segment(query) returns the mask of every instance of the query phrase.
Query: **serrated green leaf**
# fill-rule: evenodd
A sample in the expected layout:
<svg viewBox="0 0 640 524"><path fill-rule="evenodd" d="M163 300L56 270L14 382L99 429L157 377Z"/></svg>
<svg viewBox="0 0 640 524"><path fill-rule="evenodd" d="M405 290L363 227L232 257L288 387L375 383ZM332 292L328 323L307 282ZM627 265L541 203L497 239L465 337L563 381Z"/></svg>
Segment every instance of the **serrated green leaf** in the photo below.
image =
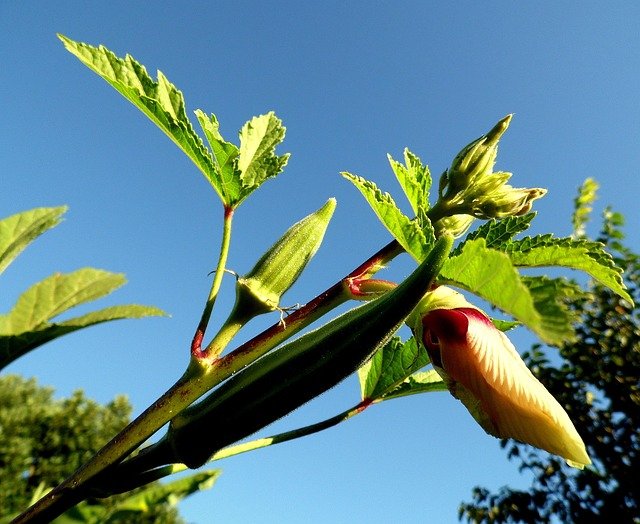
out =
<svg viewBox="0 0 640 524"><path fill-rule="evenodd" d="M19 297L15 305L6 317L2 325L4 335L14 335L39 329L48 323L48 321L71 308L109 294L126 282L124 275L91 268L83 268L67 274L55 274L33 285Z"/></svg>
<svg viewBox="0 0 640 524"><path fill-rule="evenodd" d="M459 254L448 259L440 273L441 280L472 292L486 300L528 327L544 341L552 345L572 336L572 331L564 325L555 325L543 318L541 312L536 309L534 298L507 254L487 247L484 239L481 238L465 242Z"/></svg>
<svg viewBox="0 0 640 524"><path fill-rule="evenodd" d="M229 205L239 199L241 194L242 184L240 172L237 168L237 159L239 154L239 150L237 146L230 142L225 141L219 131L219 124L216 116L212 113L208 118L205 113L198 109L195 112L197 118L211 147L221 180L220 187L223 194L223 201Z"/></svg>
<svg viewBox="0 0 640 524"><path fill-rule="evenodd" d="M10 363L36 348L59 337L87 327L114 320L138 318L153 316L166 316L165 312L152 306L134 305L121 305L119 306L112 306L58 323L45 323L32 330L14 334L7 335L5 331L0 330L0 366L0 370Z"/></svg>
<svg viewBox="0 0 640 524"><path fill-rule="evenodd" d="M30 243L47 230L56 226L60 221L62 216L67 210L66 205L61 207L45 208L37 208L15 214L4 219L0 220L0 273L2 273L8 266Z"/></svg>
<svg viewBox="0 0 640 524"><path fill-rule="evenodd" d="M564 342L571 342L576 338L572 326L577 317L568 306L569 300L586 294L578 285L561 278L551 278L544 276L522 277L523 282L528 288L534 301L534 305L541 316L541 324L544 330L550 332L567 332Z"/></svg>
<svg viewBox="0 0 640 524"><path fill-rule="evenodd" d="M499 220L493 219L488 221L467 236L465 240L473 240L479 238L485 238L486 247L496 249L500 249L509 244L513 237L529 228L531 222L537 213L530 213L520 216L511 216ZM455 255L461 251L463 243L454 252Z"/></svg>
<svg viewBox="0 0 640 524"><path fill-rule="evenodd" d="M286 128L282 125L282 121L271 112L253 118L244 125L240 132L240 145L237 165L242 183L242 189L236 206L265 181L278 175L284 168L288 161L290 154L286 154L279 156L275 154L275 149L284 139Z"/></svg>
<svg viewBox="0 0 640 524"><path fill-rule="evenodd" d="M121 59L104 46L94 47L84 43L76 42L62 35L58 35L68 51L74 55L84 64L100 76L145 114L151 120L187 155L202 172L226 204L224 187L211 155L194 129L186 114L184 98L181 92L159 71L157 82L147 73L146 68L129 55Z"/></svg>
<svg viewBox="0 0 640 524"><path fill-rule="evenodd" d="M605 251L605 246L601 243L583 239L561 238L556 238L549 234L526 238L512 242L505 249L515 266L535 267L558 266L584 271L601 284L631 303L634 303L626 290L622 277L622 270L616 266L614 261L610 254Z"/></svg>
<svg viewBox="0 0 640 524"><path fill-rule="evenodd" d="M432 182L432 179L428 167L422 163L419 157L415 155L405 147L404 154L405 165L396 161L388 154L388 158L392 169L405 194L407 197L415 214L425 213L429 208L429 193Z"/></svg>
<svg viewBox="0 0 640 524"><path fill-rule="evenodd" d="M382 397L404 380L412 373L428 364L429 360L426 351L419 349L415 339L411 338L403 343L399 337L394 337L365 364L358 371L362 399L375 400Z"/></svg>
<svg viewBox="0 0 640 524"><path fill-rule="evenodd" d="M434 369L426 371L413 373L393 389L384 395L383 400L389 400L406 396L418 394L442 391L448 391L447 387L438 373Z"/></svg>
<svg viewBox="0 0 640 524"><path fill-rule="evenodd" d="M585 226L589 220L593 202L596 200L599 187L598 183L593 178L587 178L579 189L577 197L574 200L574 211L572 216L573 234L573 238L579 238L585 236Z"/></svg>
<svg viewBox="0 0 640 524"><path fill-rule="evenodd" d="M417 220L412 220L402 213L389 193L383 193L374 183L363 178L343 171L342 175L348 180L351 181L362 194L380 220L404 249L419 262L423 261L435 241L432 227L426 218L425 226L421 227Z"/></svg>

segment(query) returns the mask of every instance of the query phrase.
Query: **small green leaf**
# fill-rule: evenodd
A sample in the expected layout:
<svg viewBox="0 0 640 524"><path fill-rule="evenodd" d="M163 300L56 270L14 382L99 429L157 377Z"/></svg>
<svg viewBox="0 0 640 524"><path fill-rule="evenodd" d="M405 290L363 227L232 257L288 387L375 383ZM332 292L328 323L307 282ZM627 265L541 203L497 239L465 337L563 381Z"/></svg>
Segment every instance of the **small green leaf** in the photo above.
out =
<svg viewBox="0 0 640 524"><path fill-rule="evenodd" d="M62 216L67 210L66 206L50 208L37 208L16 214L0 220L0 273L35 239L47 230L56 226L60 221Z"/></svg>
<svg viewBox="0 0 640 524"><path fill-rule="evenodd" d="M13 335L35 330L40 328L53 318L73 307L109 294L126 282L124 275L91 268L85 268L66 274L57 273L35 284L22 294L8 315L3 325L3 334Z"/></svg>
<svg viewBox="0 0 640 524"><path fill-rule="evenodd" d="M582 239L562 238L556 238L548 234L532 237L528 237L511 243L505 248L514 265L530 267L559 266L584 271L601 284L607 287L624 299L633 303L622 280L622 270L616 266L614 261L610 254L605 251L605 247L602 243Z"/></svg>
<svg viewBox="0 0 640 524"><path fill-rule="evenodd" d="M416 394L444 391L448 391L446 384L434 369L422 372L417 372L411 375L384 396L382 400L388 400Z"/></svg>
<svg viewBox="0 0 640 524"><path fill-rule="evenodd" d="M274 177L282 171L288 161L289 154L278 156L274 153L277 146L283 141L286 129L279 118L272 112L255 117L245 124L240 132L240 145L237 165L242 183L242 188L236 206L267 179Z"/></svg>
<svg viewBox="0 0 640 524"><path fill-rule="evenodd" d="M393 389L415 371L427 365L430 361L425 350L419 348L413 337L403 343L399 337L394 337L365 364L358 371L362 399L377 400Z"/></svg>
<svg viewBox="0 0 640 524"><path fill-rule="evenodd" d="M404 153L405 164L396 161L388 154L388 158L392 169L396 177L407 197L415 214L425 213L429 208L429 193L432 181L431 175L427 166L422 164L420 158L405 148Z"/></svg>
<svg viewBox="0 0 640 524"><path fill-rule="evenodd" d="M507 254L496 250L487 248L485 240L481 238L465 242L459 254L450 258L445 264L439 277L446 282L475 293L530 328L544 341L552 345L572 336L572 330L567 328L564 324L553 326L544 321L543 317L537 309L532 295Z"/></svg>
<svg viewBox="0 0 640 524"><path fill-rule="evenodd" d="M62 35L58 35L68 51L74 55L83 63L106 81L139 109L163 131L194 163L202 172L226 204L224 186L211 155L194 129L186 114L183 95L160 71L155 82L147 72L144 66L127 54L124 59L118 57L104 46L94 47L90 45L74 41Z"/></svg>
<svg viewBox="0 0 640 524"><path fill-rule="evenodd" d="M435 240L432 228L425 215L425 224L422 228L417 220L412 220L402 213L389 193L383 193L374 183L363 178L343 171L342 175L348 180L352 182L365 198L381 221L403 248L418 262L424 260Z"/></svg>
<svg viewBox="0 0 640 524"><path fill-rule="evenodd" d="M491 219L474 231L467 235L466 240L473 240L479 238L485 238L486 247L496 249L500 249L509 244L513 237L529 228L531 222L537 213L530 213L520 216L512 216L497 220ZM460 253L462 245L455 250L454 254Z"/></svg>

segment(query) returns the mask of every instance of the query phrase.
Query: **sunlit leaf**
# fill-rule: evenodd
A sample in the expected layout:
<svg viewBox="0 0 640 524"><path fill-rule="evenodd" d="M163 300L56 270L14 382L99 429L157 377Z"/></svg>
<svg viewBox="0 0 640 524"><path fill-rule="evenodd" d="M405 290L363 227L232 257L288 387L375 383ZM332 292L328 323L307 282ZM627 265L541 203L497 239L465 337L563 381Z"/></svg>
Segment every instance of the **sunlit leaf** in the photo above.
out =
<svg viewBox="0 0 640 524"><path fill-rule="evenodd" d="M556 238L549 234L532 237L528 237L511 243L505 248L514 265L529 267L558 266L584 271L601 284L607 287L624 299L632 303L632 299L627 292L622 279L622 271L615 263L610 254L606 252L602 243L582 239L562 238Z"/></svg>
<svg viewBox="0 0 640 524"><path fill-rule="evenodd" d="M424 260L435 240L432 227L421 227L418 221L410 219L400 211L389 193L383 193L374 183L363 178L349 173L342 173L344 177L355 185L365 198L377 216L403 248L419 262ZM429 234L428 238L425 232Z"/></svg>
<svg viewBox="0 0 640 524"><path fill-rule="evenodd" d="M46 208L37 208L19 213L0 220L0 273L35 239L47 230L53 228L60 222L62 214L68 209L65 205L60 207Z"/></svg>
<svg viewBox="0 0 640 524"><path fill-rule="evenodd" d="M154 307L138 305L123 305L109 307L74 318L58 322L51 322L54 318L72 308L106 295L122 285L126 281L123 275L90 268L84 268L68 274L55 274L35 284L21 295L14 306L8 314L0 316L0 369L37 347L66 334L93 325L113 320L166 315L163 311Z"/></svg>
<svg viewBox="0 0 640 524"><path fill-rule="evenodd" d="M552 344L559 343L572 336L572 331L564 325L552 325L544 320L542 314L536 307L534 299L530 291L507 254L487 247L484 238L465 242L459 254L450 258L445 264L440 274L440 279L444 282L460 287L478 295L528 327L544 341Z"/></svg>
<svg viewBox="0 0 640 524"><path fill-rule="evenodd" d="M429 360L426 351L419 348L413 337L403 343L399 337L394 337L365 364L358 371L362 399L369 399L374 400L382 397L404 380L412 373L428 364Z"/></svg>
<svg viewBox="0 0 640 524"><path fill-rule="evenodd" d="M33 285L19 297L15 305L9 313L3 327L3 334L18 334L40 328L51 319L77 305L94 300L110 293L126 282L124 275L91 268L84 268L67 274L57 273Z"/></svg>
<svg viewBox="0 0 640 524"><path fill-rule="evenodd" d="M388 155L389 162L395 175L410 203L413 210L416 215L426 212L429 208L429 193L432 181L428 167L422 164L421 159L405 148L404 153L405 164L398 162Z"/></svg>
<svg viewBox="0 0 640 524"><path fill-rule="evenodd" d="M224 202L226 196L219 173L211 155L194 129L186 114L184 98L181 92L159 71L157 81L148 74L144 66L139 63L130 55L120 58L104 46L94 47L84 43L76 42L62 35L58 35L68 51L75 55L79 60L105 80L146 115L151 120L187 155L202 172L218 193Z"/></svg>
<svg viewBox="0 0 640 524"><path fill-rule="evenodd" d="M275 154L276 146L283 141L286 130L281 121L273 112L255 117L245 124L240 132L240 145L237 166L242 183L238 204L265 181L278 175L288 162L289 154L279 156Z"/></svg>
<svg viewBox="0 0 640 524"><path fill-rule="evenodd" d="M536 215L536 213L529 213L524 215L507 217L499 220L493 219L486 222L476 230L467 235L466 240L473 240L479 238L485 239L486 247L496 249L500 249L509 244L516 235L528 229L532 220ZM460 253L461 246L456 249L455 254Z"/></svg>

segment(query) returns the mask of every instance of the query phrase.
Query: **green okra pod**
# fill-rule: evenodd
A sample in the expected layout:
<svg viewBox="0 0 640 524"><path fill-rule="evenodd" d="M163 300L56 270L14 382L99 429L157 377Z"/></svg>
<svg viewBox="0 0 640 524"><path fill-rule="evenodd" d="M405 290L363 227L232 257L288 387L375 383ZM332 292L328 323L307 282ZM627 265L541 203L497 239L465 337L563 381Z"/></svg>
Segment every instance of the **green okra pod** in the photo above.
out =
<svg viewBox="0 0 640 524"><path fill-rule="evenodd" d="M325 232L336 206L336 200L332 197L320 209L304 218L289 228L284 234L258 261L249 273L238 278L236 290L236 309L249 310L256 314L276 310L282 295L293 285L317 250L322 242Z"/></svg>
<svg viewBox="0 0 640 524"><path fill-rule="evenodd" d="M289 413L335 385L354 372L376 352L394 334L430 287L447 257L453 241L451 236L447 235L437 241L426 260L401 284L378 299L349 311L317 329L269 353L228 380L201 401L185 410L173 419L165 436L158 444L154 454L159 455L167 462L181 462L194 469L204 464L213 453L253 433Z"/></svg>

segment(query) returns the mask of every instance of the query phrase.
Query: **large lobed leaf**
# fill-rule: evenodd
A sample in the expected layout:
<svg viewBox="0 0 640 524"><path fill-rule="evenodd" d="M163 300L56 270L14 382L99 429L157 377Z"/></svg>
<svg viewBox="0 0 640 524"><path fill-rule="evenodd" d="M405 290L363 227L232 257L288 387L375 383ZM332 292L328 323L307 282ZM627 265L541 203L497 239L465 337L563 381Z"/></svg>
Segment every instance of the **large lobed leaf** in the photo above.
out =
<svg viewBox="0 0 640 524"><path fill-rule="evenodd" d="M245 124L240 132L240 148L224 140L219 131L219 125L215 115L207 116L201 109L195 112L213 152L206 148L200 137L195 131L186 113L183 94L159 70L155 81L147 72L144 66L129 55L120 58L103 46L97 47L74 41L62 35L58 35L67 49L135 105L177 144L202 172L212 185L225 205L234 208L266 180L275 176L282 171L289 158L288 154L277 156L274 149L285 137L285 128L273 112L255 117Z"/></svg>
<svg viewBox="0 0 640 524"><path fill-rule="evenodd" d="M0 220L0 273L2 273L6 268L31 242L47 230L56 226L60 221L62 216L67 209L66 205L52 208L37 208L19 213Z"/></svg>
<svg viewBox="0 0 640 524"><path fill-rule="evenodd" d="M505 246L505 250L516 266L536 267L551 266L559 266L584 271L601 284L607 287L627 301L633 303L632 299L627 292L622 279L622 270L616 266L614 261L610 254L605 251L605 246L601 243L583 239L557 238L550 234L546 234L514 241Z"/></svg>
<svg viewBox="0 0 640 524"><path fill-rule="evenodd" d="M632 301L622 280L621 269L617 267L611 255L605 251L605 246L601 243L584 239L568 238L557 238L550 234L528 237L518 240L513 240L514 236L528 228L535 212L522 216L507 217L501 220L490 220L475 231L467 236L467 241L481 238L485 239L486 247L506 252L516 267L540 267L551 266L564 267L583 271L602 284L626 300ZM594 195L590 194L583 197L585 206L592 201ZM464 243L454 251L454 255L460 253ZM588 191L596 191L590 185ZM578 221L586 219L582 217Z"/></svg>
<svg viewBox="0 0 640 524"><path fill-rule="evenodd" d="M181 92L160 72L156 81L147 73L146 68L129 55L121 59L104 46L94 47L84 43L76 42L62 35L58 35L68 51L75 55L84 64L100 76L137 107L176 143L203 173L224 201L226 196L220 177L210 153L194 130L192 125L186 114L184 98Z"/></svg>
<svg viewBox="0 0 640 524"><path fill-rule="evenodd" d="M352 182L365 198L377 216L398 242L416 261L420 262L424 260L435 240L432 227L425 216L425 222L423 226L416 219L412 220L402 213L389 193L383 193L374 183L356 175L345 172L341 174L348 180Z"/></svg>

